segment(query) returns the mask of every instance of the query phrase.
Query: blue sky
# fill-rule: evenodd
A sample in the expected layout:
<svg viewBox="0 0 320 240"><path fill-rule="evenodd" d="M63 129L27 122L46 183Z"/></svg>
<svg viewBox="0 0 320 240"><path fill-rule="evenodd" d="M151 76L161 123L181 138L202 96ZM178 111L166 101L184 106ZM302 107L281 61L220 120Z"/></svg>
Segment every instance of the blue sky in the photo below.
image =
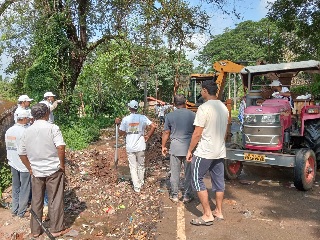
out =
<svg viewBox="0 0 320 240"><path fill-rule="evenodd" d="M224 6L227 11L231 11L235 8L240 15L240 20L235 15L231 14L225 14L212 5L203 3L205 1L197 0L189 0L192 5L196 5L201 4L203 9L207 11L207 12L211 18L210 23L210 31L212 35L215 35L223 33L223 30L227 28L233 28L241 22L249 20L258 21L265 17L268 11L267 7L269 2L275 2L275 0L227 0L228 4ZM189 59L193 61L195 65L199 65L194 59L203 46L207 44L210 38L210 35L206 34L205 35L195 34L191 40L196 44L198 48L194 51L187 51L187 55Z"/></svg>

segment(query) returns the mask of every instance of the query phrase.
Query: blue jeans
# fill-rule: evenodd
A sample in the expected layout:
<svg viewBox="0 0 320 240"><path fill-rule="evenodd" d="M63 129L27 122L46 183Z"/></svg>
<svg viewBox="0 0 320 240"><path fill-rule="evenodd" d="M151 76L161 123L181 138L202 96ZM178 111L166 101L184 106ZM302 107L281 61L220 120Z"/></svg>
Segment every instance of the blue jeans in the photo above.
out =
<svg viewBox="0 0 320 240"><path fill-rule="evenodd" d="M31 176L29 172L21 172L12 167L11 166L12 178L12 214L16 215L20 217L23 217L27 209L31 190Z"/></svg>

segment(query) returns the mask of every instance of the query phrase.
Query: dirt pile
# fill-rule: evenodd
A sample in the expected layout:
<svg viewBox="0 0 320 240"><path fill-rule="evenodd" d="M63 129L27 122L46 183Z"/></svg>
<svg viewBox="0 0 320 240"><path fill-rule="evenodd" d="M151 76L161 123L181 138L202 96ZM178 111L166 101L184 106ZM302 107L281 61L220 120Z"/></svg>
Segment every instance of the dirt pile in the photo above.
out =
<svg viewBox="0 0 320 240"><path fill-rule="evenodd" d="M68 150L66 154L66 177L65 200L65 218L67 227L71 227L72 231L69 236L64 236L65 239L154 239L156 232L156 223L162 218L162 214L160 197L168 191L162 188L168 166L168 162L161 155L161 133L158 129L148 142L146 154L146 174L145 183L140 193L135 193L132 186L125 148L124 138L119 138L119 162L117 170L114 166L115 142L114 133L114 129L107 129L104 133L100 140L85 150L79 151L72 151ZM5 223L11 226L10 231L6 232L0 227L0 231L2 239L11 239L12 234L19 236L26 236L30 231L28 219L20 220L18 231L13 230L17 221L11 220L5 219L5 222L0 221L0 225ZM46 221L45 225L50 225Z"/></svg>

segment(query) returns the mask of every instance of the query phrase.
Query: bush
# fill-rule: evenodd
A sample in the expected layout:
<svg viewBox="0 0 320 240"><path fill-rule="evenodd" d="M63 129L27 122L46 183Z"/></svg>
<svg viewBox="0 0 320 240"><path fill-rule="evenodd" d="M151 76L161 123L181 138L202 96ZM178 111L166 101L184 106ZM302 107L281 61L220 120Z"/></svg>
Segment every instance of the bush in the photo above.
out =
<svg viewBox="0 0 320 240"><path fill-rule="evenodd" d="M315 76L313 81L308 85L294 86L289 90L293 93L297 95L304 95L307 93L311 94L315 100L316 99L319 100L320 98L320 76L316 75L318 76Z"/></svg>
<svg viewBox="0 0 320 240"><path fill-rule="evenodd" d="M11 185L12 179L10 167L8 164L4 163L0 163L0 196L0 200L2 197L2 193L5 189Z"/></svg>
<svg viewBox="0 0 320 240"><path fill-rule="evenodd" d="M67 123L58 124L60 127L65 141L68 148L75 150L80 150L86 148L90 143L99 139L100 133L100 129L113 124L114 118L101 116L95 118L91 117L85 117L72 120Z"/></svg>

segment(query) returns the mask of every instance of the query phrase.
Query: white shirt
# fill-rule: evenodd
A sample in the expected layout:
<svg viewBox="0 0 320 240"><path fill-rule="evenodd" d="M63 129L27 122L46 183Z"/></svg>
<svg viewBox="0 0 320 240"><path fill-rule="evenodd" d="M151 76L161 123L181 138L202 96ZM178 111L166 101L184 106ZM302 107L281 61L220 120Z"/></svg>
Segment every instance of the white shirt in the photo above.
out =
<svg viewBox="0 0 320 240"><path fill-rule="evenodd" d="M18 152L19 155L27 155L30 162L33 174L36 177L44 177L49 176L56 172L60 169L60 161L58 155L57 147L65 144L63 139L62 134L58 126L50 123L44 120L36 120L30 127L26 129L21 139Z"/></svg>
<svg viewBox="0 0 320 240"><path fill-rule="evenodd" d="M21 125L23 124L16 123L16 124L8 129L5 134L5 139L7 154L8 164L15 169L20 172L28 172L28 170L24 164L22 162L18 154L18 150L20 139L27 127L26 125Z"/></svg>
<svg viewBox="0 0 320 240"><path fill-rule="evenodd" d="M292 108L293 108L292 103L292 97L290 96L288 97L277 94L274 94L273 97L279 99L287 99L289 102ZM290 90L286 87L282 87L281 91L279 92L283 93L290 92Z"/></svg>
<svg viewBox="0 0 320 240"><path fill-rule="evenodd" d="M125 131L127 133L126 138L126 148L127 152L136 152L143 151L146 149L146 145L144 137L145 128L151 124L153 123L145 116L140 114L135 113L131 113L131 114L123 118L119 128L121 131Z"/></svg>
<svg viewBox="0 0 320 240"><path fill-rule="evenodd" d="M38 103L43 103L47 105L47 106L50 110L50 112L48 122L50 123L54 123L54 118L53 111L57 106L58 102L56 101L53 103L46 101L48 100L44 100Z"/></svg>
<svg viewBox="0 0 320 240"><path fill-rule="evenodd" d="M225 136L228 122L228 118L229 114L227 107L219 100L209 100L198 107L194 123L195 126L203 127L203 131L198 145L194 154L199 157L209 159L218 159L226 157Z"/></svg>

